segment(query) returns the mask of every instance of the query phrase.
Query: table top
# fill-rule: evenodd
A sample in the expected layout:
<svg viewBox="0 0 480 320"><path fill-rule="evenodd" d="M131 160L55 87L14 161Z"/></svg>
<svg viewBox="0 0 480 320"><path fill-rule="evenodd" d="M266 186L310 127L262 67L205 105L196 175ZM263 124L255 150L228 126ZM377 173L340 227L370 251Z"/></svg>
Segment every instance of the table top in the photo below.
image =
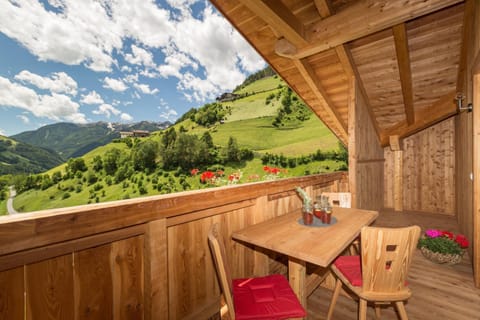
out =
<svg viewBox="0 0 480 320"><path fill-rule="evenodd" d="M301 217L300 211L284 215L253 225L232 233L232 238L259 246L268 249L308 262L324 267L326 267L358 236L362 227L370 224L378 217L378 212L358 209L333 207L333 215L337 220L337 222L327 227L314 227L301 225L298 221Z"/></svg>

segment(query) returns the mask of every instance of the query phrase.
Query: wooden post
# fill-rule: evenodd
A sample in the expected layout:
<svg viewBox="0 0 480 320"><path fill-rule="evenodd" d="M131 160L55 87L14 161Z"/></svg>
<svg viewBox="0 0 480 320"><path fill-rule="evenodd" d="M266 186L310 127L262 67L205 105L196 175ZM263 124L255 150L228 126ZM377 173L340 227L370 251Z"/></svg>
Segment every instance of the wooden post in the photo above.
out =
<svg viewBox="0 0 480 320"><path fill-rule="evenodd" d="M351 76L349 83L349 88L348 111L349 116L348 119L348 141L349 171L348 178L349 190L348 190L351 194L351 208L357 208L357 194L356 190L357 161L358 160L356 148L356 137L355 133L356 119L356 84L355 77Z"/></svg>
<svg viewBox="0 0 480 320"><path fill-rule="evenodd" d="M480 287L480 198L479 200L480 194L480 108L479 110L480 102L480 67L477 66L476 70L479 72L474 74L473 81L473 225L473 258L474 278L476 287Z"/></svg>
<svg viewBox="0 0 480 320"><path fill-rule="evenodd" d="M389 137L391 150L394 152L394 211L403 211L403 153L399 137L398 135Z"/></svg>

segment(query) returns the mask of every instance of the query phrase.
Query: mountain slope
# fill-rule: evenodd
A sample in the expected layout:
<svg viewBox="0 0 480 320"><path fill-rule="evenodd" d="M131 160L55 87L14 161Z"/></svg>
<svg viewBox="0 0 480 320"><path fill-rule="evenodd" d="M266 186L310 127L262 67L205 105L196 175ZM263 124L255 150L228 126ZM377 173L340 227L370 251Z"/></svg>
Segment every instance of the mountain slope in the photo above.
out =
<svg viewBox="0 0 480 320"><path fill-rule="evenodd" d="M28 131L10 137L16 140L39 147L46 148L56 151L64 160L74 157L78 157L98 147L106 144L115 139L120 137L120 131L142 130L155 131L168 127L170 123L158 123L144 121L134 124L111 124L104 122L98 122L84 125L69 123L58 123L45 126L33 131Z"/></svg>
<svg viewBox="0 0 480 320"><path fill-rule="evenodd" d="M54 151L37 147L2 136L0 136L0 175L9 174L34 173L39 173L63 163L64 160Z"/></svg>

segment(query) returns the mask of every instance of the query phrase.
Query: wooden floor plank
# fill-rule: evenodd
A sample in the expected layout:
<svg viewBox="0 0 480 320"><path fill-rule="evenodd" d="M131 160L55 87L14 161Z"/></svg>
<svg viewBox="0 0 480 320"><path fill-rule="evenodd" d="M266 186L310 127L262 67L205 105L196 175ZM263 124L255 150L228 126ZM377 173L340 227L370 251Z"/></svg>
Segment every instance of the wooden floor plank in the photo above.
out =
<svg viewBox="0 0 480 320"><path fill-rule="evenodd" d="M413 295L405 305L410 320L438 319L447 320L467 320L480 319L480 290L474 286L471 259L466 255L461 263L453 266L439 265L431 262L422 256L421 252L417 249L413 259L409 275L409 285L412 291ZM454 217L434 215L415 212L407 213L398 213L391 211L383 211L375 223L376 226L397 227L417 224L424 230L428 228L436 228L458 232L458 225ZM319 286L308 299L308 320L325 319L332 292ZM357 320L357 302L349 298L340 296L333 314L333 319L344 320ZM399 319L393 307L382 308L382 319ZM374 308L368 307L368 319L374 319Z"/></svg>

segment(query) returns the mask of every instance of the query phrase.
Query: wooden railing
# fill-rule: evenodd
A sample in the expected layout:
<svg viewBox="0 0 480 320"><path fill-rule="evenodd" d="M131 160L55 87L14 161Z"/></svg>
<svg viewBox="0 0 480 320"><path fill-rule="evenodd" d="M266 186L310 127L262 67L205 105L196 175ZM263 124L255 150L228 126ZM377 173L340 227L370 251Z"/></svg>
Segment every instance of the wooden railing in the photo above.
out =
<svg viewBox="0 0 480 320"><path fill-rule="evenodd" d="M334 173L208 189L98 204L29 213L0 218L0 319L204 319L218 312L220 293L206 238L209 226L216 221L221 223L225 239L229 239L232 231L298 209L302 204L294 190L295 186L302 186L314 197L323 191L347 191L347 172ZM238 277L270 272L271 262L243 245L230 241L227 254L231 257L233 277Z"/></svg>

